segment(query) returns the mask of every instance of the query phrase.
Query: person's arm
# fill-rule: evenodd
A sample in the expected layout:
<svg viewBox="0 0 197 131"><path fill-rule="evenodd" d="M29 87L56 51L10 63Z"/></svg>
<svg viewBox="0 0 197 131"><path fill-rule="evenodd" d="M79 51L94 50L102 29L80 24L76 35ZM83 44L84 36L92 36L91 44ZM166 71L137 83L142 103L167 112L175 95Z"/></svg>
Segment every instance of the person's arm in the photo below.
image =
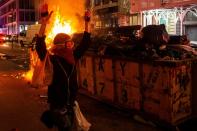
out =
<svg viewBox="0 0 197 131"><path fill-rule="evenodd" d="M38 37L42 37L46 34L45 33L46 26L53 12L52 10L50 13L50 14L40 19L42 20L39 22L41 22L41 26L38 34Z"/></svg>
<svg viewBox="0 0 197 131"><path fill-rule="evenodd" d="M42 62L43 59L44 61L45 55L46 57L47 50L45 40L45 31L47 23L51 16L53 12L50 12L50 14L42 18L41 19L41 26L39 31L38 36L36 40L36 51L38 55L38 56Z"/></svg>
<svg viewBox="0 0 197 131"><path fill-rule="evenodd" d="M90 39L90 13L88 10L85 14L84 21L85 19L85 27L84 34L82 40L79 45L78 45L74 51L74 55L75 59L79 59L83 56L85 52L88 48L91 42Z"/></svg>
<svg viewBox="0 0 197 131"><path fill-rule="evenodd" d="M90 14L91 16L90 11L86 11L85 14L84 21L85 19L85 32L90 33L90 28L91 30L90 26L89 22L90 24Z"/></svg>

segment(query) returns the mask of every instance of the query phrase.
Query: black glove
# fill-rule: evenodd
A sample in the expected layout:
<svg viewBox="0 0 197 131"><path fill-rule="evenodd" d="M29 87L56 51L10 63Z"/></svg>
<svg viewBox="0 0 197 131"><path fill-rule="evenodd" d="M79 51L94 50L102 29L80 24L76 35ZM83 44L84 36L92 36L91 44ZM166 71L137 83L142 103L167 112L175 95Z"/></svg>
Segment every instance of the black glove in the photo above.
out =
<svg viewBox="0 0 197 131"><path fill-rule="evenodd" d="M47 12L41 12L41 17L45 17L48 16L49 12L48 14L48 10Z"/></svg>

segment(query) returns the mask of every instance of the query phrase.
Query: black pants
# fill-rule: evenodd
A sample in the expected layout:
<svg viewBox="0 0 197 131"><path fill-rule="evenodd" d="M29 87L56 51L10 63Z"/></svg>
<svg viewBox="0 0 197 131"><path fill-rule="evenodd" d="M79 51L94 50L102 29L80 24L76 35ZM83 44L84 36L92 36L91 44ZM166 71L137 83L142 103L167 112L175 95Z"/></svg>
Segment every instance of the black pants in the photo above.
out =
<svg viewBox="0 0 197 131"><path fill-rule="evenodd" d="M58 127L58 131L72 131L73 125L74 125L73 122L74 124L73 119L74 118L72 114L71 121L71 125L68 127L63 127L60 125L55 125Z"/></svg>
<svg viewBox="0 0 197 131"><path fill-rule="evenodd" d="M63 128L59 127L58 126L58 131L71 131L72 129L72 127Z"/></svg>
<svg viewBox="0 0 197 131"><path fill-rule="evenodd" d="M54 123L55 125L58 129L58 131L71 131L73 126L74 120L74 113L73 108L69 108L67 107L61 108L57 108L53 106L50 106L50 109L53 113ZM67 119L68 118L70 123L68 127L64 127L66 126L65 125L67 126L67 122L66 124L67 120L64 118L67 118L63 115L65 114L61 115L60 115L59 111L60 112L63 110L65 109L63 108L66 108L67 111L66 115L68 116ZM65 124L64 123L65 121Z"/></svg>

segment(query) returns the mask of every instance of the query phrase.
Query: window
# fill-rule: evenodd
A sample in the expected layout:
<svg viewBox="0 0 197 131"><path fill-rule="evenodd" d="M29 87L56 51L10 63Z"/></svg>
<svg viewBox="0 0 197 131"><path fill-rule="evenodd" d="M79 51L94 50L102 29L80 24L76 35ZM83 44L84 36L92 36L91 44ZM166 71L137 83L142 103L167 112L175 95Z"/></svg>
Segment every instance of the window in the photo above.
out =
<svg viewBox="0 0 197 131"><path fill-rule="evenodd" d="M34 9L35 8L34 5L34 0L30 0L29 3L29 9Z"/></svg>
<svg viewBox="0 0 197 131"><path fill-rule="evenodd" d="M30 13L29 12L25 12L25 21L30 21Z"/></svg>
<svg viewBox="0 0 197 131"><path fill-rule="evenodd" d="M192 13L196 11L191 12L189 11L186 15L185 20L188 21L197 21L197 17L195 17L195 15L196 14Z"/></svg>
<svg viewBox="0 0 197 131"><path fill-rule="evenodd" d="M111 0L102 0L103 4L109 4L109 1Z"/></svg>
<svg viewBox="0 0 197 131"><path fill-rule="evenodd" d="M19 8L22 9L33 9L34 7L34 5L33 0L19 0Z"/></svg>
<svg viewBox="0 0 197 131"><path fill-rule="evenodd" d="M23 16L25 15L25 19L23 19L23 21L35 21L35 12L32 11L26 11L26 12L24 12ZM24 18L24 17L23 17Z"/></svg>
<svg viewBox="0 0 197 131"><path fill-rule="evenodd" d="M95 6L97 6L101 4L101 0L95 0Z"/></svg>
<svg viewBox="0 0 197 131"><path fill-rule="evenodd" d="M35 21L35 12L30 12L30 21Z"/></svg>
<svg viewBox="0 0 197 131"><path fill-rule="evenodd" d="M25 4L24 5L25 9L29 9L29 0L25 0Z"/></svg>
<svg viewBox="0 0 197 131"><path fill-rule="evenodd" d="M20 21L24 21L24 13L25 12L21 11L19 13L19 19Z"/></svg>
<svg viewBox="0 0 197 131"><path fill-rule="evenodd" d="M132 15L130 17L130 25L138 25L138 15L136 14Z"/></svg>
<svg viewBox="0 0 197 131"><path fill-rule="evenodd" d="M113 2L118 2L118 0L110 0Z"/></svg>
<svg viewBox="0 0 197 131"><path fill-rule="evenodd" d="M108 8L109 12L110 13L114 13L118 12L118 6L114 6L116 7L112 7Z"/></svg>
<svg viewBox="0 0 197 131"><path fill-rule="evenodd" d="M20 9L24 9L25 7L25 1L23 0L19 0L19 7Z"/></svg>

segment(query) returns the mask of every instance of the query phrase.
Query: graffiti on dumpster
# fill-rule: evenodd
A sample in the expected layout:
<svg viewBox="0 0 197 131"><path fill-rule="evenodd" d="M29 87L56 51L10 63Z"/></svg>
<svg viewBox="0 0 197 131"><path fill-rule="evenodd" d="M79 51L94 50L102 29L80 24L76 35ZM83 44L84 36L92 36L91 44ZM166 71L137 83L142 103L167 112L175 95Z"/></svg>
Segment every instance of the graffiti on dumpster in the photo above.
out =
<svg viewBox="0 0 197 131"><path fill-rule="evenodd" d="M104 65L105 61L101 58L100 57L98 70L104 72Z"/></svg>
<svg viewBox="0 0 197 131"><path fill-rule="evenodd" d="M156 83L157 80L159 75L159 71L158 70L154 70L152 73L151 71L148 77L147 83L152 83L152 84Z"/></svg>
<svg viewBox="0 0 197 131"><path fill-rule="evenodd" d="M189 70L191 69L187 67L188 68L182 68L176 71L178 72L175 72L175 84L174 88L176 88L176 92L173 93L173 103L174 107L173 114L175 116L177 116L181 114L187 114L191 112L191 99L190 101L191 97L190 86L191 82Z"/></svg>
<svg viewBox="0 0 197 131"><path fill-rule="evenodd" d="M100 89L100 94L103 94L103 92L105 88L105 83L104 82L100 82L99 85L101 86Z"/></svg>
<svg viewBox="0 0 197 131"><path fill-rule="evenodd" d="M80 59L81 67L87 68L86 67L86 59L87 58L83 57Z"/></svg>
<svg viewBox="0 0 197 131"><path fill-rule="evenodd" d="M181 100L177 101L178 102L174 104L177 105L173 107L175 107L173 113L174 116L179 116L181 114L186 114L191 113L191 107L190 100L187 98L189 97L186 97ZM183 100L184 99L188 99L189 100Z"/></svg>
<svg viewBox="0 0 197 131"><path fill-rule="evenodd" d="M86 78L83 80L82 86L85 88L88 88L88 82Z"/></svg>
<svg viewBox="0 0 197 131"><path fill-rule="evenodd" d="M190 80L189 75L189 73L187 69L186 72L182 72L181 69L176 76L176 84L179 85L180 89L182 90L186 90L187 85L188 85Z"/></svg>
<svg viewBox="0 0 197 131"><path fill-rule="evenodd" d="M180 101L180 99L183 99L183 97L190 97L187 95L191 94L189 93L189 89L190 85L189 87L190 80L189 73L188 69L184 70L184 71L180 69L181 70L178 70L175 76L175 87L177 88L176 90L178 91L174 92L173 97L173 101L174 99L173 103L176 103Z"/></svg>
<svg viewBox="0 0 197 131"><path fill-rule="evenodd" d="M120 64L122 75L123 77L125 74L125 70L126 62L120 62Z"/></svg>
<svg viewBox="0 0 197 131"><path fill-rule="evenodd" d="M153 68L150 72L150 73L146 75L148 76L147 81L145 87L150 88L150 89L154 88L155 85L160 75L160 71L157 69Z"/></svg>
<svg viewBox="0 0 197 131"><path fill-rule="evenodd" d="M123 80L122 82L121 80L121 101L124 103L128 102L128 95L126 87L127 89L127 82Z"/></svg>

